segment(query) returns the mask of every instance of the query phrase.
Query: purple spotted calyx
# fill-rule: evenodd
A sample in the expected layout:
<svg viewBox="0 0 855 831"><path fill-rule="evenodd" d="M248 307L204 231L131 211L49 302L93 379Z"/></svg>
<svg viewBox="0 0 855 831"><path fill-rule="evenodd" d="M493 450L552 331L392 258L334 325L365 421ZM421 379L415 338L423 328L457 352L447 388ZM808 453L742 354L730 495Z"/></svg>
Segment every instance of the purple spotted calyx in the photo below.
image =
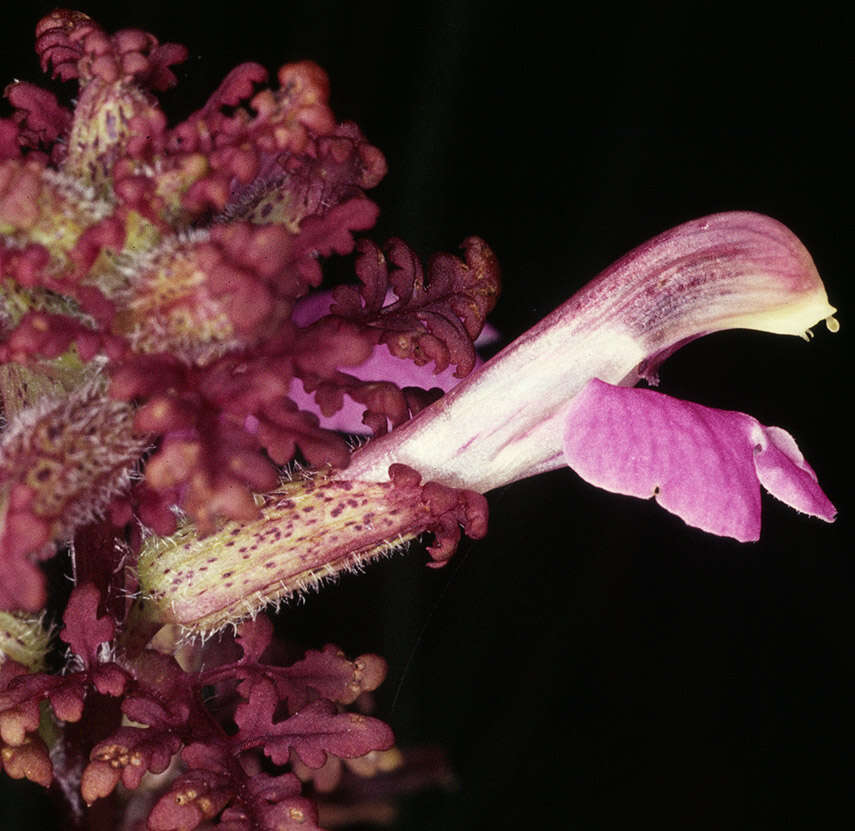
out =
<svg viewBox="0 0 855 831"><path fill-rule="evenodd" d="M146 600L146 615L156 623L178 623L185 631L208 633L252 615L269 604L311 588L342 571L353 571L363 564L405 548L411 540L428 531L434 534L434 542L428 549L434 565L441 565L452 555L460 538L460 526L472 539L484 537L487 527L487 501L477 492L451 488L435 483L422 484L418 473L402 465L392 465L388 482L348 482L325 475L299 477L259 499L260 517L249 523L230 522L212 535L200 538L192 524L186 524L168 538L153 538L144 547L139 564L140 587Z"/></svg>

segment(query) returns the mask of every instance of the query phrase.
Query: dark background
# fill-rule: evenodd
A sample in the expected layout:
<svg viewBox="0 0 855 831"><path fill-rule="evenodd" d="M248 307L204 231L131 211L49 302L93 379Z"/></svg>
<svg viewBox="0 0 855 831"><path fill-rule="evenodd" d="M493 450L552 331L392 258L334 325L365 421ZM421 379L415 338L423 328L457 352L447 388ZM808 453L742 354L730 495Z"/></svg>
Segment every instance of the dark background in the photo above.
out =
<svg viewBox="0 0 855 831"><path fill-rule="evenodd" d="M491 493L491 532L482 543L465 542L447 569L429 572L420 549L327 589L284 615L283 629L313 646L332 639L353 654L378 651L391 665L378 708L405 746L436 743L446 749L458 783L456 789L430 791L403 802L396 829L618 828L627 821L686 828L820 828L851 807L852 737L849 712L852 689L851 428L852 191L851 73L840 38L849 24L816 8L793 19L699 4L688 10L555 14L538 3L393 4L312 2L268 4L250 0L227 7L201 3L89 4L86 10L110 30L134 25L191 48L179 88L164 97L176 118L199 106L232 65L254 59L274 71L283 61L311 57L329 70L336 116L355 120L387 156L391 172L373 195L384 209L373 239L401 236L422 254L453 248L470 233L492 244L503 265L504 293L493 319L508 340L522 332L626 250L678 222L720 210L749 209L768 213L793 228L812 252L843 328L834 337L819 325L814 342L748 332L722 333L694 343L670 359L662 370L662 390L716 407L738 409L793 432L841 514L835 526L803 518L765 496L762 542L743 545L701 534L651 504L599 492L564 470ZM50 3L4 13L2 77L39 81L31 30ZM38 786L2 790L0 828L55 823Z"/></svg>

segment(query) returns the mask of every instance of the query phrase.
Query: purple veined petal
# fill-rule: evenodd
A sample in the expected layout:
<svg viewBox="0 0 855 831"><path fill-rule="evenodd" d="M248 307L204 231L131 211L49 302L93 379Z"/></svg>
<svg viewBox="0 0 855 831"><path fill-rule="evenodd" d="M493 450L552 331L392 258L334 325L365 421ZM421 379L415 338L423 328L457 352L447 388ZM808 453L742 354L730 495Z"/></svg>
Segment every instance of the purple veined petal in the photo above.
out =
<svg viewBox="0 0 855 831"><path fill-rule="evenodd" d="M361 380L369 381L374 380L391 381L400 387L413 386L429 389L437 387L447 392L461 381L454 374L456 367L450 366L439 373L434 372L434 363L420 366L409 360L394 356L383 343L375 347L370 357L360 365L343 367L343 371ZM323 415L315 401L314 393L306 393L301 380L294 378L289 389L289 396L300 409L317 414L321 427L356 434L369 432L362 420L365 407L345 395L342 408L331 416ZM309 326L328 313L333 300L332 291L319 291L304 297L296 304L292 318L295 324L301 327ZM499 337L498 330L486 323L475 344L476 348L494 343ZM391 302L396 298L390 291L385 302ZM484 361L476 357L476 368Z"/></svg>
<svg viewBox="0 0 855 831"><path fill-rule="evenodd" d="M648 390L614 386L593 378L570 403L565 418L564 451L567 464L590 483L610 491L645 498L653 497L666 509L704 531L745 541L759 540L761 521L760 484L792 508L832 522L836 513L790 435L778 427L766 427L747 414L710 408Z"/></svg>

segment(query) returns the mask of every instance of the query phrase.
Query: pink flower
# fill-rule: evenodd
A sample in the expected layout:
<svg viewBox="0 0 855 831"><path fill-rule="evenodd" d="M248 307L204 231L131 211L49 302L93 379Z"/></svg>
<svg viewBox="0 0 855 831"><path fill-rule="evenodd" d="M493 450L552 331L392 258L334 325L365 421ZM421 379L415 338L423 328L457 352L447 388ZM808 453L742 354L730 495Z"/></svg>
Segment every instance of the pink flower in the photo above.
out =
<svg viewBox="0 0 855 831"><path fill-rule="evenodd" d="M803 335L822 318L833 332L838 326L809 253L788 229L768 217L744 212L714 215L683 224L636 248L416 418L356 453L342 477L352 480L384 480L390 463L408 464L431 480L484 493L505 484L568 464L591 483L620 493L656 497L664 507L706 531L743 540L758 539L760 526L759 484L794 508L831 522L836 514L790 435L777 427L764 427L749 416L708 409L633 387L641 378L657 384L656 367L672 352L695 337L728 328L749 328L776 333Z"/></svg>

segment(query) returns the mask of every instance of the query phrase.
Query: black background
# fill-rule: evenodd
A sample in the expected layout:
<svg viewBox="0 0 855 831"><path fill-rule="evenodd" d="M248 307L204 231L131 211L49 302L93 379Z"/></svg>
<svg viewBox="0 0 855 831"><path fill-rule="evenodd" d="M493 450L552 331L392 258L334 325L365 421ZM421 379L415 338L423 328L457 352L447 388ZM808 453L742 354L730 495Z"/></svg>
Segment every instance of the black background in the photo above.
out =
<svg viewBox="0 0 855 831"><path fill-rule="evenodd" d="M750 332L722 333L694 343L670 359L662 370L662 390L710 405L744 411L794 433L841 514L834 526L799 516L765 496L763 539L752 546L706 536L650 504L597 491L564 470L491 493L491 532L481 543L465 543L446 570L428 571L420 550L339 583L283 615L284 630L315 646L332 639L352 654L377 651L391 663L377 713L392 724L402 745L439 744L448 752L458 783L456 790L428 792L404 802L395 829L618 828L629 822L688 828L829 828L835 811L851 809L852 737L848 713L852 689L851 428L852 129L842 127L852 103L845 47L837 41L849 24L815 9L794 19L702 4L678 11L556 13L537 3L374 4L321 2L268 4L249 0L228 7L207 3L89 4L88 11L110 30L134 25L191 48L178 88L163 98L175 118L198 107L232 65L254 59L273 71L286 60L310 57L329 70L336 117L356 120L387 156L391 172L373 195L384 211L372 238L403 237L422 254L453 249L467 234L480 234L494 247L503 266L504 292L493 321L508 340L526 329L626 250L676 223L718 210L749 209L768 213L793 228L812 252L843 328L834 336L819 325L813 343ZM50 3L4 13L2 78L40 81L32 49L32 27ZM3 788L0 828L55 822L39 787Z"/></svg>

